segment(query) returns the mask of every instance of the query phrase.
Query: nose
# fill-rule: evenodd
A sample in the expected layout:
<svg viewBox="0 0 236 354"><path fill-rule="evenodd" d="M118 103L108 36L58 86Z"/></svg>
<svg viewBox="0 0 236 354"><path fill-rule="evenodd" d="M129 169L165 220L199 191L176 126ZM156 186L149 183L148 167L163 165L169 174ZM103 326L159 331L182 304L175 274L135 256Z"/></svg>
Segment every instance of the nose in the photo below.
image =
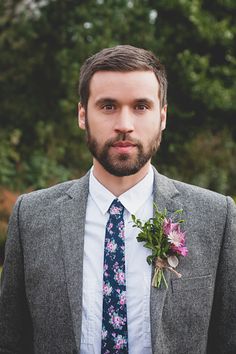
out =
<svg viewBox="0 0 236 354"><path fill-rule="evenodd" d="M116 118L114 129L117 133L131 133L134 129L134 123L132 115L128 108L123 108L119 113Z"/></svg>

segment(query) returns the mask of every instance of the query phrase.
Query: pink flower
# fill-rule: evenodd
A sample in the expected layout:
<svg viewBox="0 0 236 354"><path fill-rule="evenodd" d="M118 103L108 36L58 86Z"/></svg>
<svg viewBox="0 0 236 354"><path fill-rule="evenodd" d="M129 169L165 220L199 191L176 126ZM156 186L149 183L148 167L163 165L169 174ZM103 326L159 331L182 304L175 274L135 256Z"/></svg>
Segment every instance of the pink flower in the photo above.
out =
<svg viewBox="0 0 236 354"><path fill-rule="evenodd" d="M118 349L123 349L126 344L127 344L127 340L123 337L121 336L123 335L116 335L118 336L114 338L115 342L115 347L113 348Z"/></svg>
<svg viewBox="0 0 236 354"><path fill-rule="evenodd" d="M119 263L117 262L115 262L113 266L114 273L115 272L119 269Z"/></svg>
<svg viewBox="0 0 236 354"><path fill-rule="evenodd" d="M171 218L167 219L165 217L163 225L163 230L165 235L168 235L173 231L178 229L179 225L178 223L172 223L172 219Z"/></svg>
<svg viewBox="0 0 236 354"><path fill-rule="evenodd" d="M112 215L116 215L121 213L122 208L121 208L114 206L110 209L110 214Z"/></svg>
<svg viewBox="0 0 236 354"><path fill-rule="evenodd" d="M185 256L188 254L188 250L185 246L185 232L182 232L180 228L180 224L178 223L172 223L172 219L164 219L163 229L164 233L167 237L168 241L171 245L171 250L176 253L180 255Z"/></svg>
<svg viewBox="0 0 236 354"><path fill-rule="evenodd" d="M109 296L111 294L112 290L112 285L111 287L109 281L106 285L106 283L103 284L103 294Z"/></svg>
<svg viewBox="0 0 236 354"><path fill-rule="evenodd" d="M116 251L117 245L114 240L112 240L108 242L106 247L108 251L112 252L112 253Z"/></svg>
<svg viewBox="0 0 236 354"><path fill-rule="evenodd" d="M125 275L123 271L119 269L118 270L115 275L114 279L116 280L119 285L124 285L125 281Z"/></svg>
<svg viewBox="0 0 236 354"><path fill-rule="evenodd" d="M120 305L125 305L126 301L126 294L123 290L122 292L119 296L119 301Z"/></svg>
<svg viewBox="0 0 236 354"><path fill-rule="evenodd" d="M113 233L114 232L110 232L113 226L113 223L110 222L107 226L107 229L109 233Z"/></svg>
<svg viewBox="0 0 236 354"><path fill-rule="evenodd" d="M109 322L112 324L115 329L122 329L122 327L125 323L126 322L126 318L123 318L119 316L116 312L114 312L111 317Z"/></svg>
<svg viewBox="0 0 236 354"><path fill-rule="evenodd" d="M111 305L108 310L108 311L109 316L113 316L111 315L113 314L115 310L114 311L114 307L115 306Z"/></svg>
<svg viewBox="0 0 236 354"><path fill-rule="evenodd" d="M171 248L172 250L173 251L183 256L187 256L188 252L188 251L187 247L183 246L177 247L173 245Z"/></svg>
<svg viewBox="0 0 236 354"><path fill-rule="evenodd" d="M108 270L108 266L105 262L104 267L104 274L106 278L109 274L107 271Z"/></svg>
<svg viewBox="0 0 236 354"><path fill-rule="evenodd" d="M167 236L168 238L168 242L172 244L177 247L183 246L185 241L185 233L184 233L180 231L180 227L178 227L178 229L171 231Z"/></svg>

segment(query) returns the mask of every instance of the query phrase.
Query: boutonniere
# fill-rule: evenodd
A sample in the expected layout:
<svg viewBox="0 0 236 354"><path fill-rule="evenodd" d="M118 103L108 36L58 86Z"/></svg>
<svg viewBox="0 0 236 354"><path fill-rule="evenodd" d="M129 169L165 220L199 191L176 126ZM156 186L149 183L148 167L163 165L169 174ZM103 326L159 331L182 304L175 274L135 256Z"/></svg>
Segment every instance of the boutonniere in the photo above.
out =
<svg viewBox="0 0 236 354"><path fill-rule="evenodd" d="M185 232L182 232L181 225L184 221L177 216L183 212L183 210L176 210L173 215L173 218L167 218L167 212L166 208L163 212L159 211L157 206L154 202L154 217L143 223L140 219L137 219L135 215L132 215L132 219L134 224L133 227L137 227L140 231L137 237L137 242L144 242L144 246L152 251L152 254L147 257L147 261L150 266L153 262L155 268L152 282L152 286L160 288L162 280L167 288L168 287L164 272L165 269L174 273L179 279L182 275L175 270L179 263L179 256L186 256L188 252L187 248L185 245Z"/></svg>

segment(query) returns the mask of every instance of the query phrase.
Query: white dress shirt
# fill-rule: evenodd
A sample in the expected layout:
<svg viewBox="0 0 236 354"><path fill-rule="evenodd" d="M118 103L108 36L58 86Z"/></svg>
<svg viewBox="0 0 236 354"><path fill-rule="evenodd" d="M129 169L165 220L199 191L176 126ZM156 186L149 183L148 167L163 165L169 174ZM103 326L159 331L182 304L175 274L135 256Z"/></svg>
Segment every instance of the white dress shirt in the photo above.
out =
<svg viewBox="0 0 236 354"><path fill-rule="evenodd" d="M129 354L151 354L150 307L151 268L145 260L151 251L143 247L143 243L138 243L136 239L139 229L132 227L131 214L135 214L140 219L144 221L153 216L153 171L151 167L149 173L136 185L118 197L125 208L124 214L125 230L125 249L127 305L128 335ZM83 293L82 316L81 354L99 354L101 350L102 307L103 297L102 291L103 275L103 268L105 229L109 217L108 210L112 202L116 197L102 185L98 181L93 175L92 170L90 174L89 191L85 227L83 270Z"/></svg>

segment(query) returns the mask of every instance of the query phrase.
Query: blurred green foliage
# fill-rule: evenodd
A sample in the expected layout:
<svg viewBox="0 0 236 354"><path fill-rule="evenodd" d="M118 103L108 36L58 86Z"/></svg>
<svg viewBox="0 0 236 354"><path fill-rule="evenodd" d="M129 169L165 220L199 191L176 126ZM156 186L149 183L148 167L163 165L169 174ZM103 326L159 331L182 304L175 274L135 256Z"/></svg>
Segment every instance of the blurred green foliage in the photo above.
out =
<svg viewBox="0 0 236 354"><path fill-rule="evenodd" d="M13 190L23 190L41 188L64 180L82 175L90 166L91 158L86 148L84 134L77 126L77 103L79 99L77 93L78 78L80 66L88 56L105 47L127 43L149 49L159 56L167 69L169 84L168 100L169 104L168 124L160 150L153 161L159 171L176 178L234 196L236 179L235 165L236 133L235 117L236 109L236 48L235 44L236 28L236 2L232 0L216 0L212 2L205 0L171 0L167 1L109 0L44 0L25 1L19 0L2 0L0 4L0 100L1 104L0 117L0 185Z"/></svg>

